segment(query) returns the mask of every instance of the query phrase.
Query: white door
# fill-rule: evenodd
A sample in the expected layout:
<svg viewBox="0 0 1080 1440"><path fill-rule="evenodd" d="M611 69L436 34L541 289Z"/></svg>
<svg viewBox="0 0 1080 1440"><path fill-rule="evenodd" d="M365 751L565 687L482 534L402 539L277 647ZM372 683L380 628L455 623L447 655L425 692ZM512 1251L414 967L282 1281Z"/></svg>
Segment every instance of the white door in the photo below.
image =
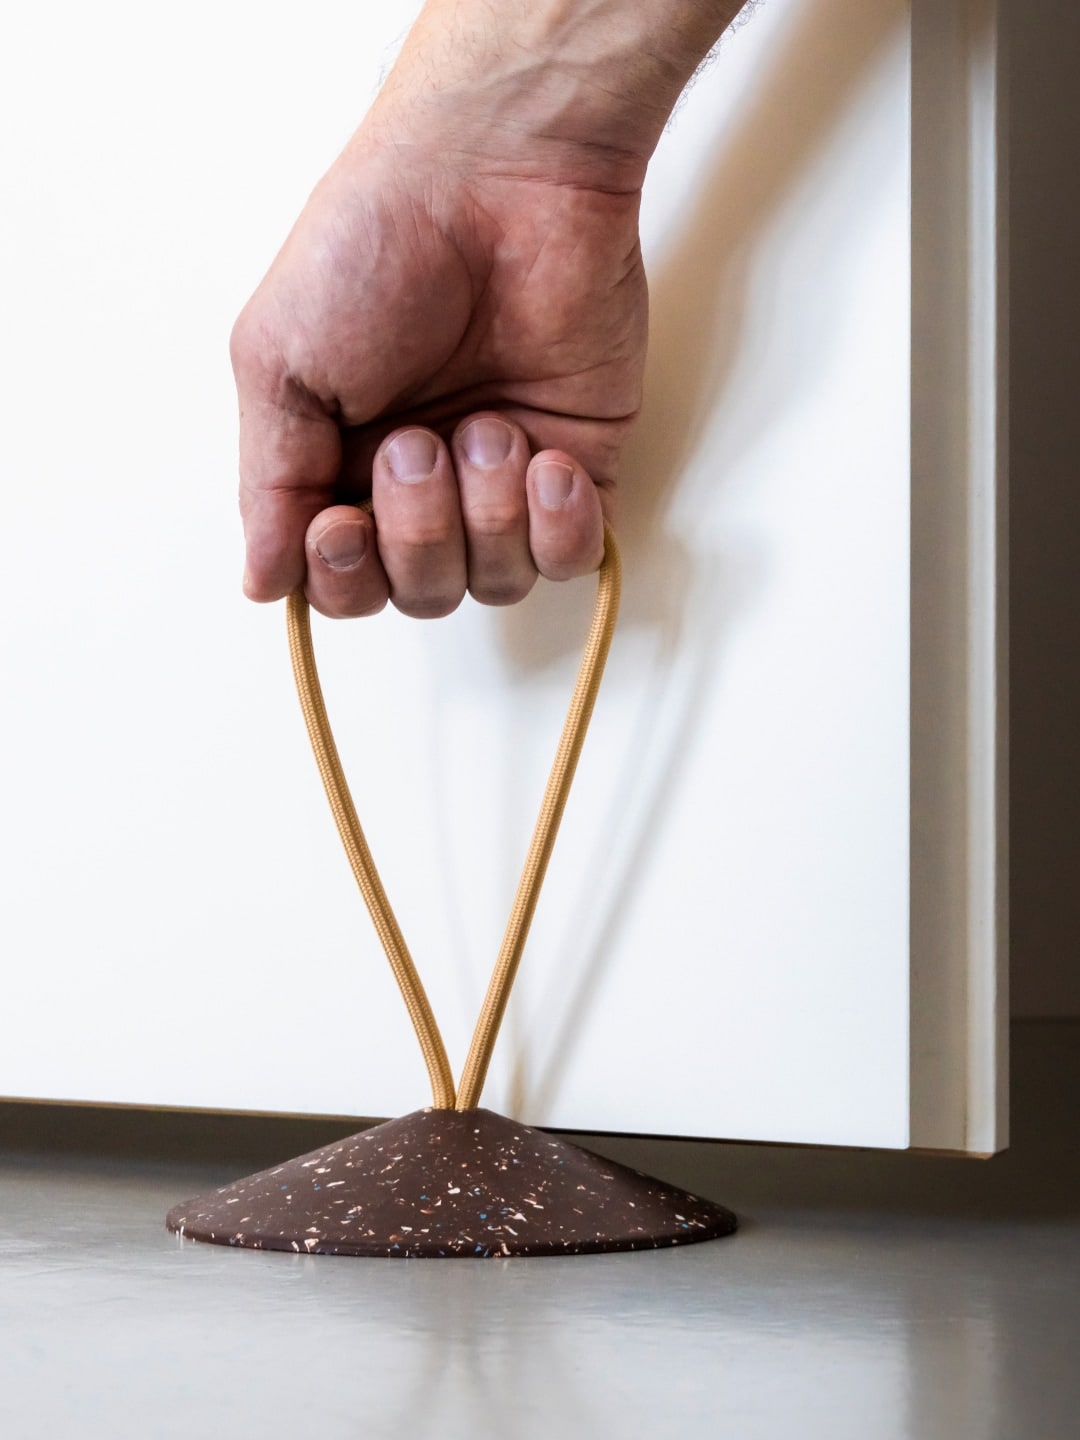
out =
<svg viewBox="0 0 1080 1440"><path fill-rule="evenodd" d="M666 133L650 173L642 223L654 299L646 410L628 459L621 533L627 589L612 661L484 1101L538 1123L582 1129L985 1151L1004 1145L1000 593L996 544L1001 512L994 4L978 0L771 0L723 42ZM92 7L22 7L0 61L5 221L0 238L5 413L0 821L4 998L0 1013L0 1095L384 1117L427 1103L421 1060L327 815L291 685L281 607L259 611L239 598L234 401L224 345L231 322L318 176L352 129L416 3L287 5L189 5L175 26L127 0ZM446 622L315 623L325 687L361 815L456 1062L464 1056L568 697L594 585L542 589L512 613L467 606Z"/></svg>

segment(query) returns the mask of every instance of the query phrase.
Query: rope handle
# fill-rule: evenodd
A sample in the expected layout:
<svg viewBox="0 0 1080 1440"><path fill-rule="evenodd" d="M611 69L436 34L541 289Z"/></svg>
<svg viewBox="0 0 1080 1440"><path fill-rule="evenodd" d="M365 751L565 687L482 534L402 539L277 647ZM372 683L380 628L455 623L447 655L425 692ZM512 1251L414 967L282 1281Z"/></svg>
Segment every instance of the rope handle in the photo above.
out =
<svg viewBox="0 0 1080 1440"><path fill-rule="evenodd" d="M286 609L289 647L300 704L323 784L348 860L405 1003L425 1061L436 1109L472 1110L478 1106L501 1024L520 962L596 700L615 627L621 588L621 564L613 532L605 523L603 559L599 570L596 604L574 690L503 939L473 1035L459 1086L456 1091L445 1046L423 985L381 881L357 815L330 726L314 656L308 603L301 587L288 597Z"/></svg>

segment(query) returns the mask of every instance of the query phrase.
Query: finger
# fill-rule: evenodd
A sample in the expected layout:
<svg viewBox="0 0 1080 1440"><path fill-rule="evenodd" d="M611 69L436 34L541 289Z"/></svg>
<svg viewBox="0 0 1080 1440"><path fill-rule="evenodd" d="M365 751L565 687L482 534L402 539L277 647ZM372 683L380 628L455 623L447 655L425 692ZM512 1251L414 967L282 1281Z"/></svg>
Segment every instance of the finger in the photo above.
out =
<svg viewBox="0 0 1080 1440"><path fill-rule="evenodd" d="M464 597L467 577L465 543L456 479L447 446L433 431L417 426L393 432L378 449L373 467L373 496L380 555L389 582L391 602L405 614L419 618L435 618L451 613Z"/></svg>
<svg viewBox="0 0 1080 1440"><path fill-rule="evenodd" d="M471 416L457 429L452 442L465 536L469 591L481 604L510 605L526 597L538 574L529 547L529 519L525 480L530 454L528 440L523 430L491 412Z"/></svg>
<svg viewBox="0 0 1080 1440"><path fill-rule="evenodd" d="M388 581L380 558L372 516L355 507L340 505L330 507L320 513L308 528L306 540L307 568L306 594L311 604L323 614L333 618L359 617L376 613L386 605L389 591Z"/></svg>
<svg viewBox="0 0 1080 1440"><path fill-rule="evenodd" d="M245 591L251 599L265 602L281 599L303 582L305 571L305 536L310 522L330 502L341 459L340 436L336 422L268 364L240 321L232 336L232 355L240 405L240 505L245 537Z"/></svg>
<svg viewBox="0 0 1080 1440"><path fill-rule="evenodd" d="M538 571L548 579L565 580L593 572L599 567L604 554L603 517L599 493L589 476L565 451L547 450L534 457L527 471L530 549Z"/></svg>

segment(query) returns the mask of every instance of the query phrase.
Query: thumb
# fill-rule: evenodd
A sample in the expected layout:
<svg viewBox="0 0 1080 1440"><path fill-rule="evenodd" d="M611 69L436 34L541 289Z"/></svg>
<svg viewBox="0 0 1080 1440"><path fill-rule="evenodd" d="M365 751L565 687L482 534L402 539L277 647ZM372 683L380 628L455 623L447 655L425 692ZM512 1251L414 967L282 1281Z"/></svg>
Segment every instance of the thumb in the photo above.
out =
<svg viewBox="0 0 1080 1440"><path fill-rule="evenodd" d="M305 580L305 534L315 516L334 501L334 486L341 468L341 438L337 422L301 387L284 376L272 377L256 357L250 356L234 338L233 357L240 407L239 447L240 507L246 543L244 590L251 600L266 602L282 599Z"/></svg>

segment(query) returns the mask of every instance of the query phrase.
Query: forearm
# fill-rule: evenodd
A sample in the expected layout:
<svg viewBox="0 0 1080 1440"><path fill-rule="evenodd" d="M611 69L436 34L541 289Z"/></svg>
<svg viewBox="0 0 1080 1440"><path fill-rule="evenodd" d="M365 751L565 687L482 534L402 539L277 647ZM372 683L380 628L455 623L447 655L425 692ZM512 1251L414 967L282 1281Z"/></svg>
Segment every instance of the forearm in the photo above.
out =
<svg viewBox="0 0 1080 1440"><path fill-rule="evenodd" d="M636 188L673 107L691 75L747 0L428 0L406 43L376 108L376 118L392 116L397 129L404 118L419 138L436 131L441 147L456 147L520 174L554 165L566 180L579 165L588 183L594 173L612 188Z"/></svg>

